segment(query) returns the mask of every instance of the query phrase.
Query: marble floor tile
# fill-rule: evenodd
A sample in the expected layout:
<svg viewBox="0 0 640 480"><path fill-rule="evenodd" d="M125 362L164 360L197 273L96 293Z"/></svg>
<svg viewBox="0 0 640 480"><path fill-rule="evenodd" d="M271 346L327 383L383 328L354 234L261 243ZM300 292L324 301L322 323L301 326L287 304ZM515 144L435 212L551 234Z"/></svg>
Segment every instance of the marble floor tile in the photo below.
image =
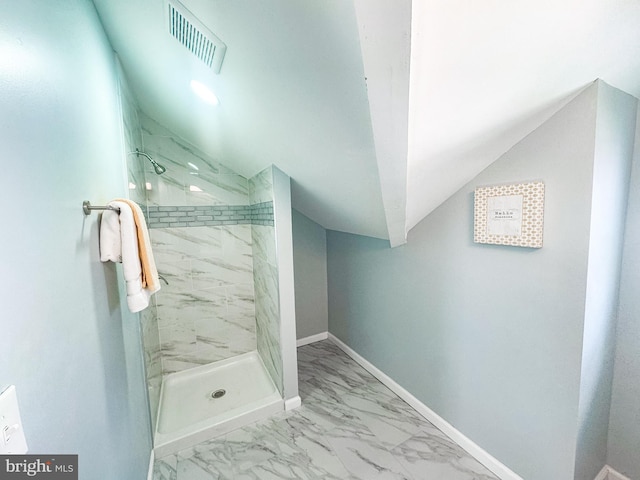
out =
<svg viewBox="0 0 640 480"><path fill-rule="evenodd" d="M393 454L374 441L357 438L348 439L346 438L330 438L329 441L339 458L350 472L357 478L372 480L374 479L405 480L411 480L412 478L405 470Z"/></svg>
<svg viewBox="0 0 640 480"><path fill-rule="evenodd" d="M232 477L227 476L220 472L211 468L207 465L203 465L194 459L179 459L177 466L177 480L216 480L230 478ZM232 471L228 474L233 475Z"/></svg>
<svg viewBox="0 0 640 480"><path fill-rule="evenodd" d="M176 469L177 465L177 457L174 455L170 455L160 459L156 459L154 465L153 480L177 480L177 473Z"/></svg>
<svg viewBox="0 0 640 480"><path fill-rule="evenodd" d="M420 433L392 450L395 457L412 475L415 480L490 480L496 478L492 473L472 458L461 448L444 435L438 436L425 433Z"/></svg>
<svg viewBox="0 0 640 480"><path fill-rule="evenodd" d="M342 400L371 432L378 437L379 441L387 447L392 448L406 441L421 431L420 424L411 417L406 415L403 411L391 402L385 399L376 398L371 395L369 389L361 388L351 393L343 396Z"/></svg>
<svg viewBox="0 0 640 480"><path fill-rule="evenodd" d="M210 440L165 458L157 459L154 468L154 480L272 480L281 479L304 480L368 480L381 479L404 480L497 480L499 479L328 340L298 348L300 392L303 402L301 407Z"/></svg>
<svg viewBox="0 0 640 480"><path fill-rule="evenodd" d="M268 438L268 421L261 424L251 425L234 431L224 436L203 443L179 453L180 459L188 459L204 468L214 468L225 475L231 472L251 469L254 466L272 458L279 453L279 446L272 438Z"/></svg>

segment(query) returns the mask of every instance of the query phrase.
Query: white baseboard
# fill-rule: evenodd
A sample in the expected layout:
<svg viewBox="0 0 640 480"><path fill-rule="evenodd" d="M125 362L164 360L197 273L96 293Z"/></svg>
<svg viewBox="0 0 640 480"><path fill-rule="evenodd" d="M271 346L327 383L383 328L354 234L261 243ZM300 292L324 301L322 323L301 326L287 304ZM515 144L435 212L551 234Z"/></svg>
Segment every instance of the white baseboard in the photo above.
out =
<svg viewBox="0 0 640 480"><path fill-rule="evenodd" d="M473 457L502 480L523 480L522 478L480 447L415 397L409 392L380 370L332 334L328 333L328 338L359 364L412 407L425 418L433 424Z"/></svg>
<svg viewBox="0 0 640 480"><path fill-rule="evenodd" d="M631 480L630 478L623 475L612 468L608 466L608 479L606 480Z"/></svg>
<svg viewBox="0 0 640 480"><path fill-rule="evenodd" d="M151 450L149 463L147 480L153 480L154 467L155 459L155 453L153 449L153 447Z"/></svg>
<svg viewBox="0 0 640 480"><path fill-rule="evenodd" d="M297 408L301 406L302 402L301 403L301 398L300 396L296 396L285 400L284 405L284 407L285 411L289 411Z"/></svg>
<svg viewBox="0 0 640 480"><path fill-rule="evenodd" d="M606 464L599 473L594 480L632 480L627 477L621 474Z"/></svg>
<svg viewBox="0 0 640 480"><path fill-rule="evenodd" d="M299 347L319 341L326 340L328 337L328 332L324 332L317 334L313 335L303 338L297 340L297 347Z"/></svg>
<svg viewBox="0 0 640 480"><path fill-rule="evenodd" d="M594 480L608 480L608 475L609 471L608 466L605 465L595 478Z"/></svg>

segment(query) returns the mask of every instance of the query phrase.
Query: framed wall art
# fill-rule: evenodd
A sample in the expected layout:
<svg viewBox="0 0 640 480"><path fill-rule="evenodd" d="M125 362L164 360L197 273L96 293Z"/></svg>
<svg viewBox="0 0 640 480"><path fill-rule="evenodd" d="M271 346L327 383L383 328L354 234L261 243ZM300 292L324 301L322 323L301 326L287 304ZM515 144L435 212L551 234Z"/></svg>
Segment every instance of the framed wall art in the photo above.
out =
<svg viewBox="0 0 640 480"><path fill-rule="evenodd" d="M544 183L540 181L533 182L481 187L476 187L474 199L474 242L479 243L538 248L543 247L544 203Z"/></svg>

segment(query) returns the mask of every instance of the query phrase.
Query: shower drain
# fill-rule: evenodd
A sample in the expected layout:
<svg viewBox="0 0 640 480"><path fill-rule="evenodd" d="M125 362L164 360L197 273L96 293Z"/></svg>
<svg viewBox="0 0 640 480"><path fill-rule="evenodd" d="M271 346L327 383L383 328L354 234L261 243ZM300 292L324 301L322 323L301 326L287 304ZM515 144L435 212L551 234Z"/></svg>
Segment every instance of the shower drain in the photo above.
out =
<svg viewBox="0 0 640 480"><path fill-rule="evenodd" d="M222 389L217 389L219 390L215 390L210 393L209 396L212 399L218 399L222 397L226 394L226 390Z"/></svg>

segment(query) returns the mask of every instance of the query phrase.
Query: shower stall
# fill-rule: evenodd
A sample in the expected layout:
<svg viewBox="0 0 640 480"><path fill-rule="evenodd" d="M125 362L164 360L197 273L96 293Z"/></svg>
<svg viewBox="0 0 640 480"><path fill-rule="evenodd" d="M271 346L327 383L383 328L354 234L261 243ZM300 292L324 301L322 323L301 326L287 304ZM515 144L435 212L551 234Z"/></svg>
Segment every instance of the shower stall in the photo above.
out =
<svg viewBox="0 0 640 480"><path fill-rule="evenodd" d="M154 451L158 458L300 404L297 381L291 228L290 182L284 173L272 166L247 179L222 163L204 154L150 118L138 112L124 84L121 89L125 130L125 148L134 155L128 155L128 177L131 198L145 209L157 269L166 281L153 299L153 304L140 314L151 419L154 431Z"/></svg>

